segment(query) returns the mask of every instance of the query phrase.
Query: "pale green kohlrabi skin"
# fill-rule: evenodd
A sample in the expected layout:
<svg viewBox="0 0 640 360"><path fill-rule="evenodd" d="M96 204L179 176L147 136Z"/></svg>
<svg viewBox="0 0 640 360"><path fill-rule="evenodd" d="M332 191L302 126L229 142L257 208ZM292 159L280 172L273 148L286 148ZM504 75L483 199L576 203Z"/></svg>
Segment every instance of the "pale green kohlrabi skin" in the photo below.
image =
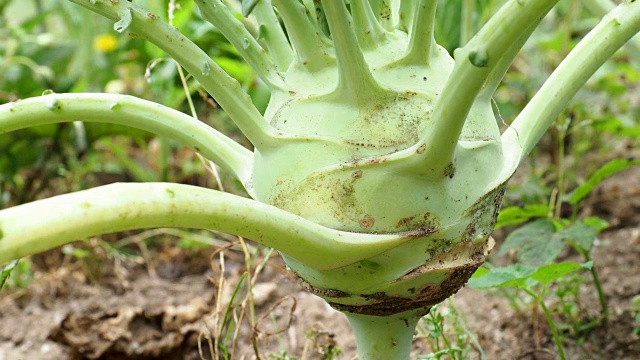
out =
<svg viewBox="0 0 640 360"><path fill-rule="evenodd" d="M371 314L382 314L429 306L441 301L459 288L483 261L492 244L490 237L505 187L495 180L503 158L499 131L489 101L475 103L462 130L453 161L443 168L432 168L417 159L424 153L438 151L419 141L421 134L428 133L433 123L432 115L435 102L454 67L454 61L442 47L434 48L428 65L416 66L402 61L408 44L406 33L397 31L388 35L383 46L364 51L364 57L375 80L367 91L357 93L338 87L339 71L335 65L313 76L296 61L284 75L288 90L274 92L265 116L272 126L300 138L277 147L255 152L253 184L257 200L273 205L330 228L359 233L405 233L413 239L384 254L329 271L317 271L284 256L288 264L307 284L308 288L341 310ZM324 61L335 64L335 58L328 54Z"/></svg>

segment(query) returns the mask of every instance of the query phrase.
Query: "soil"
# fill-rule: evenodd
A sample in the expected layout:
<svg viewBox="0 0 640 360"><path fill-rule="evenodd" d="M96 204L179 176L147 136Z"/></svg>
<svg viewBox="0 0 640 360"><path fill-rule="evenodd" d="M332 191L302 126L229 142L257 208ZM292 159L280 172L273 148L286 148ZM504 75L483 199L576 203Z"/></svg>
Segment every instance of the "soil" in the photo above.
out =
<svg viewBox="0 0 640 360"><path fill-rule="evenodd" d="M5 289L0 295L0 360L67 359L199 359L224 358L222 350L212 355L215 339L223 337L228 359L286 359L285 354L300 359L356 359L354 341L346 318L316 297L304 291L295 277L287 272L281 259L274 253L264 262L267 252L264 248L253 261L252 270L264 266L253 284L254 326L250 325L250 305L240 303L244 296L244 281L234 299L234 292L245 270L244 254L237 246L220 249L184 249L167 240L157 242L152 248L141 247L144 258L110 254L101 243L104 238L91 240L86 247L93 256L79 259L53 251L33 258L33 280L26 289ZM593 254L593 259L602 280L610 311L608 318L576 334L570 334L571 325L561 329L568 359L638 359L640 355L640 337L633 335L635 313L632 309L632 298L640 293L640 169L634 168L620 173L602 183L589 199L582 215L599 215L614 225L601 235ZM458 315L444 317L456 324L444 324L449 337L461 336L467 339L465 358L481 358L481 348L486 359L557 359L557 352L544 316L523 294L515 295L521 306L518 312L506 296L492 292L463 289L438 309L438 313ZM553 314L557 322L576 325L577 320L597 319L600 311L597 295L589 278L585 273L578 298L578 315L570 320L561 311ZM434 342L420 330L415 340L412 358L429 353ZM549 308L559 308L557 297L549 296ZM219 329L224 317L228 323L243 324ZM567 259L578 259L576 254L569 252L562 256ZM341 349L342 355L330 355ZM498 241L503 234L495 233Z"/></svg>

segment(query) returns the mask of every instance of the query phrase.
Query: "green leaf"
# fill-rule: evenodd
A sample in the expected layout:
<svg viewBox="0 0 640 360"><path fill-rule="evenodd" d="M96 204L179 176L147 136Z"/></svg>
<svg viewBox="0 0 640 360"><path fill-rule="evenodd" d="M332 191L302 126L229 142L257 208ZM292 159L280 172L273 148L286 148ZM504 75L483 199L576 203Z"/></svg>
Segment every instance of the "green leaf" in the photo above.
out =
<svg viewBox="0 0 640 360"><path fill-rule="evenodd" d="M555 235L565 241L570 241L588 253L592 248L598 232L594 227L581 221L579 221L559 232Z"/></svg>
<svg viewBox="0 0 640 360"><path fill-rule="evenodd" d="M490 271L488 268L484 267L479 267L472 276L473 278L480 277L481 277L489 273Z"/></svg>
<svg viewBox="0 0 640 360"><path fill-rule="evenodd" d="M537 282L546 285L567 274L583 269L590 269L593 265L592 261L582 264L570 262L554 263L542 266L538 268L519 264L503 267L494 268L489 270L485 269L478 275L474 274L467 284L468 287L477 289L498 288L510 287L513 288L528 288Z"/></svg>
<svg viewBox="0 0 640 360"><path fill-rule="evenodd" d="M466 285L471 288L482 289L491 288L510 287L519 288L526 287L526 281L530 276L536 272L536 268L520 264L510 265L512 266L494 268L484 274L484 275L472 277Z"/></svg>
<svg viewBox="0 0 640 360"><path fill-rule="evenodd" d="M525 265L535 266L539 266L550 263L557 258L564 248L565 243L561 237L555 236L556 232L556 228L553 222L548 219L540 219L527 224L517 229L508 235L500 249L499 255L503 255L512 250L518 250L518 260Z"/></svg>
<svg viewBox="0 0 640 360"><path fill-rule="evenodd" d="M550 283L565 275L583 269L590 269L593 264L591 260L589 262L582 264L570 262L555 263L546 265L538 268L536 272L531 275L531 278L545 285Z"/></svg>
<svg viewBox="0 0 640 360"><path fill-rule="evenodd" d="M495 228L496 229L511 225L517 225L534 218L542 218L547 216L548 212L548 205L539 204L537 205L529 205L522 207L509 207L501 210L498 216Z"/></svg>
<svg viewBox="0 0 640 360"><path fill-rule="evenodd" d="M19 260L13 260L13 261L8 264L8 265L4 266L0 272L0 290L2 289L6 281L9 277L12 271L17 265Z"/></svg>
<svg viewBox="0 0 640 360"><path fill-rule="evenodd" d="M584 223L592 227L599 233L601 232L609 227L609 223L605 220L599 217L595 216L590 216L592 217L587 217L582 220Z"/></svg>
<svg viewBox="0 0 640 360"><path fill-rule="evenodd" d="M574 205L578 203L582 200L599 184L611 175L630 167L640 165L640 159L631 158L629 159L619 159L613 160L607 163L593 174L589 178L586 182L575 189L571 195L569 202Z"/></svg>

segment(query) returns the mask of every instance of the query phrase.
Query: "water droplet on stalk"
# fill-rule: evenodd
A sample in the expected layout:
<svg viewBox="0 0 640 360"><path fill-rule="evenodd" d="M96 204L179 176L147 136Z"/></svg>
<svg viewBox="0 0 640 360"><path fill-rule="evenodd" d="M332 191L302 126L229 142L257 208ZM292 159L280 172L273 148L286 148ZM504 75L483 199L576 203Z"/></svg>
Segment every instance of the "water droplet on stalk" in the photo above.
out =
<svg viewBox="0 0 640 360"><path fill-rule="evenodd" d="M250 45L250 40L248 38L244 38L243 43L243 47L244 49L248 49Z"/></svg>

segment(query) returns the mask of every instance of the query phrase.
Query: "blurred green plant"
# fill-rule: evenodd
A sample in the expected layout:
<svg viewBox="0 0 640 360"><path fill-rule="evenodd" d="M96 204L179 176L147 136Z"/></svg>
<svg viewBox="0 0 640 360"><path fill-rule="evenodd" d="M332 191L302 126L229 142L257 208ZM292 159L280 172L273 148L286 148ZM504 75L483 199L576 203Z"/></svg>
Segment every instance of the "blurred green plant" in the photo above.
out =
<svg viewBox="0 0 640 360"><path fill-rule="evenodd" d="M616 159L607 163L588 177L586 181L571 192L556 202L552 200L549 204L534 204L522 206L514 206L503 209L498 217L496 228L525 224L510 232L499 249L498 256L514 255L518 263L504 267L489 267L478 270L468 284L470 288L487 289L500 289L509 288L524 292L532 297L543 310L561 358L565 358L561 338L557 330L558 324L551 315L553 309L549 310L543 301L548 294L548 284L559 279L562 286L556 287L555 294L559 300L558 312L564 315L569 321L561 324L565 328L569 326L574 334L581 333L595 326L607 317L608 311L607 302L598 273L591 254L599 233L608 227L608 223L599 217L576 218L582 202L597 185L610 176L629 167L640 165L640 159ZM562 277L582 269L589 269L598 297L601 315L598 319L592 320L580 317L584 312L579 307L579 292L580 278L576 276L571 281ZM583 257L584 263L565 262L555 263L568 245ZM573 207L572 217L567 218L560 217L554 209L559 209L565 202ZM508 292L501 292L508 297L516 309L520 308L513 296ZM558 186L564 186L561 182Z"/></svg>
<svg viewBox="0 0 640 360"><path fill-rule="evenodd" d="M479 355L480 360L486 360L484 352L476 337L469 330L463 318L455 306L453 299L448 299L446 307L441 304L434 307L429 314L422 318L418 326L418 331L417 338L425 340L431 350L430 354L419 354L417 358L423 360L437 360L442 359L461 360L471 358L474 353Z"/></svg>
<svg viewBox="0 0 640 360"><path fill-rule="evenodd" d="M634 326L632 334L635 336L640 336L640 295L637 295L632 298L632 303L631 310L633 314L634 318Z"/></svg>
<svg viewBox="0 0 640 360"><path fill-rule="evenodd" d="M558 354L561 359L566 359L562 343L562 339L559 334L554 320L550 311L545 303L545 297L550 284L561 277L579 270L587 269L591 269L593 264L589 262L581 264L572 262L563 262L544 265L538 267L519 264L503 267L484 267L479 269L468 282L467 286L471 288L480 289L511 288L517 289L529 295L542 310L553 335L553 339L558 350Z"/></svg>
<svg viewBox="0 0 640 360"><path fill-rule="evenodd" d="M6 285L7 287L12 289L19 288L26 288L33 279L32 263L27 260L15 260L0 268L0 291Z"/></svg>
<svg viewBox="0 0 640 360"><path fill-rule="evenodd" d="M86 14L78 7L65 2L59 4L38 0L3 0L0 18L0 104L42 94L43 88L53 92L88 92L101 91L131 94L187 111L187 94L195 96L197 111L204 114L205 120L246 143L235 127L229 125L228 118L202 90L198 83L192 82L186 94L179 79L176 63L158 48L146 42L126 37L117 37L112 34L112 23L97 15L91 17L92 26L86 26ZM173 141L157 141L159 151L154 152L148 144L152 134L131 127L111 124L75 122L71 124L59 124L39 126L0 135L0 150L4 155L0 160L0 206L4 207L33 201L47 192L61 193L80 190L117 180L190 182L193 174L204 175L200 160L193 156L176 158L184 161L178 166L172 166L167 159L183 149ZM239 81L260 109L266 108L270 94L269 88L257 79L252 68L244 62L238 52L212 25L195 15L193 2L179 2L179 9L169 14L168 2L137 1L165 19L172 15L172 22L198 41L228 73ZM145 153L143 162L129 155L138 147ZM123 136L126 140L113 140L115 136Z"/></svg>

